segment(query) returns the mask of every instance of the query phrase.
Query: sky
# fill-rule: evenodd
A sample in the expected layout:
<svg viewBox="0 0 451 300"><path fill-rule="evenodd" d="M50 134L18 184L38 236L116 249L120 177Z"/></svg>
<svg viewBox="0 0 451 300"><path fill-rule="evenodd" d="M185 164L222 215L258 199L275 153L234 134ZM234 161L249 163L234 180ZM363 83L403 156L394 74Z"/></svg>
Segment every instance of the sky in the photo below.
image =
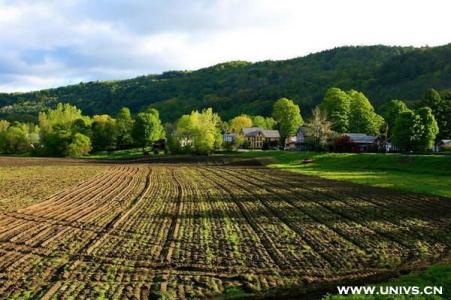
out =
<svg viewBox="0 0 451 300"><path fill-rule="evenodd" d="M345 45L372 45L376 44L410 46L433 46L451 43L451 1L446 0L245 0L56 0L0 0L0 92L21 92L48 88L88 81L124 79L171 70L193 70L232 60L260 61L286 59Z"/></svg>

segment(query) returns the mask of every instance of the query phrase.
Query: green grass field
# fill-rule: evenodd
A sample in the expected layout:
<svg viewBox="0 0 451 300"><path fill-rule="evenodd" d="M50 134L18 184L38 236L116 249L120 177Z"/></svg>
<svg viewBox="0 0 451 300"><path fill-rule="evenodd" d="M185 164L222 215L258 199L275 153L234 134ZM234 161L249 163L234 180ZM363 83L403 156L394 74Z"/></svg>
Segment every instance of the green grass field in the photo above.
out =
<svg viewBox="0 0 451 300"><path fill-rule="evenodd" d="M259 158L272 158L267 166L309 175L318 176L330 179L349 181L362 184L441 196L451 197L451 156L384 154L359 154L337 153L291 152L276 151L243 152L239 156ZM304 158L314 159L314 163L308 164L301 163Z"/></svg>
<svg viewBox="0 0 451 300"><path fill-rule="evenodd" d="M324 178L347 181L368 185L441 196L451 197L451 156L425 155L376 154L320 153L306 152L257 151L240 153L241 157L264 159L269 167L282 169L307 175L319 176ZM389 281L379 285L394 286L443 286L446 298L450 296L451 278L451 264L435 265L424 272L415 272ZM412 296L399 296L387 298L387 296L370 296L366 295L354 296L340 296L335 295L324 298L330 300L351 299L356 300L371 299L375 300L386 299L402 300L407 299L412 299ZM438 296L416 296L415 299L448 299ZM314 163L306 164L301 163L305 159L313 159Z"/></svg>

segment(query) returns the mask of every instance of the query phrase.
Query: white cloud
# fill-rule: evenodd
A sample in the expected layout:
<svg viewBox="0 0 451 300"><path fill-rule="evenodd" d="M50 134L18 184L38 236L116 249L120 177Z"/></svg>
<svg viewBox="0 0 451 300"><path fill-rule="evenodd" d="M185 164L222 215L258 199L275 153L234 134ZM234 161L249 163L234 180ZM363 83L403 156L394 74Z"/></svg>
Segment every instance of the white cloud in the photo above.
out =
<svg viewBox="0 0 451 300"><path fill-rule="evenodd" d="M448 0L395 0L362 1L358 0L279 0L200 0L196 1L168 0L155 1L143 0L128 1L124 0L14 1L0 0L0 91L21 91L52 87L82 81L127 78L139 75L178 69L195 69L230 60L245 60L286 59L342 45L368 45L372 44L432 46L451 42L451 20L448 15L451 5Z"/></svg>

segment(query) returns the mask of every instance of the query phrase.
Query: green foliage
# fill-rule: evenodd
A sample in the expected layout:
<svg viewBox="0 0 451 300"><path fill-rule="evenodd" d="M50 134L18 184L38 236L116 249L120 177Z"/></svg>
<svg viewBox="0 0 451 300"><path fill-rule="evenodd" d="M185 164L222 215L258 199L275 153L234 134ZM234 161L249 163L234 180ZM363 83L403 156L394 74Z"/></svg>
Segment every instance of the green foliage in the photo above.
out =
<svg viewBox="0 0 451 300"><path fill-rule="evenodd" d="M418 123L417 117L415 113L410 110L406 110L408 111L401 112L396 119L392 134L392 138L393 144L402 150L409 151L413 150L415 145L416 127Z"/></svg>
<svg viewBox="0 0 451 300"><path fill-rule="evenodd" d="M307 112L321 101L328 87L335 86L345 90L353 88L363 92L371 99L375 99L374 105L379 105L389 100L398 98L413 100L421 99L425 90L431 87L442 89L451 87L451 45L431 48L408 48L379 46L359 47L342 47L320 52L303 57L281 61L267 61L255 63L239 62L230 62L191 72L167 72L160 75L150 75L122 81L100 81L84 83L53 89L26 93L0 94L0 118L11 120L20 120L36 118L37 112L50 108L54 108L58 102L70 103L80 108L88 115L105 114L114 115L122 106L127 106L136 113L151 105L159 110L163 121L174 121L184 114L210 106L226 120L243 113L251 115L270 115L273 101L282 97L291 98Z"/></svg>
<svg viewBox="0 0 451 300"><path fill-rule="evenodd" d="M43 154L51 156L64 156L67 152L67 148L71 141L73 134L70 128L66 128L60 125L54 125L51 130L46 131L41 135L41 139L44 147Z"/></svg>
<svg viewBox="0 0 451 300"><path fill-rule="evenodd" d="M374 109L370 102L363 93L352 90L348 92L348 94L351 100L350 102L349 123L349 132L359 133L363 133L375 135L379 134L381 128L384 122L382 117L375 113Z"/></svg>
<svg viewBox="0 0 451 300"><path fill-rule="evenodd" d="M281 98L274 103L273 108L272 116L277 123L280 134L283 139L287 137L295 134L299 127L303 124L303 120L301 114L299 106L291 100L285 98Z"/></svg>
<svg viewBox="0 0 451 300"><path fill-rule="evenodd" d="M422 106L430 107L435 118L436 119L439 130L437 137L437 139L451 139L451 96L449 99L443 98L441 96L435 89L431 89L426 92L424 99L420 104Z"/></svg>
<svg viewBox="0 0 451 300"><path fill-rule="evenodd" d="M393 143L402 150L407 151L425 151L431 149L438 133L438 126L430 108L426 107L425 108L421 108L415 111L408 110L399 114L396 120L392 135Z"/></svg>
<svg viewBox="0 0 451 300"><path fill-rule="evenodd" d="M95 151L110 150L114 149L116 144L116 121L111 116L107 115L94 115L92 125L92 130L93 148Z"/></svg>
<svg viewBox="0 0 451 300"><path fill-rule="evenodd" d="M128 148L133 145L132 131L134 122L129 109L125 107L121 108L116 116L116 127L117 133L116 131L117 147L119 149L123 149Z"/></svg>
<svg viewBox="0 0 451 300"><path fill-rule="evenodd" d="M75 120L79 119L83 119L87 120L89 118L83 116L80 109L67 103L59 103L55 109L49 109L45 112L41 112L39 115L39 123L41 130L46 131L51 131L54 126L61 126L65 128L70 128L73 124Z"/></svg>
<svg viewBox="0 0 451 300"><path fill-rule="evenodd" d="M417 149L423 151L430 150L434 144L436 137L439 132L439 129L437 123L430 107L425 107L417 110L416 112L419 118L419 127Z"/></svg>
<svg viewBox="0 0 451 300"><path fill-rule="evenodd" d="M158 111L152 108L138 114L136 117L132 133L133 138L137 146L145 148L153 142L159 139L164 138L165 134L163 125L162 125L160 120Z"/></svg>
<svg viewBox="0 0 451 300"><path fill-rule="evenodd" d="M382 114L384 118L388 128L388 136L391 136L391 132L392 132L395 126L396 119L399 115L399 114L408 110L407 106L403 101L399 100L392 100L388 102L382 107Z"/></svg>
<svg viewBox="0 0 451 300"><path fill-rule="evenodd" d="M351 100L349 94L345 92L338 88L329 88L326 93L323 100L319 106L320 109L326 113L329 121L332 122L332 130L342 133L349 132L349 120L350 108Z"/></svg>
<svg viewBox="0 0 451 300"><path fill-rule="evenodd" d="M312 112L312 116L309 121L305 124L306 132L306 136L310 137L310 142L316 150L326 150L328 145L329 145L335 136L335 133L332 129L332 123L328 119L326 113L317 106Z"/></svg>
<svg viewBox="0 0 451 300"><path fill-rule="evenodd" d="M0 132L0 153L12 154L17 153L22 153L31 150L29 141L27 136L27 132L18 124L6 128L7 129Z"/></svg>
<svg viewBox="0 0 451 300"><path fill-rule="evenodd" d="M252 122L254 127L258 127L266 129L275 129L275 128L277 124L275 120L271 117L265 117L258 115L254 116L251 116Z"/></svg>
<svg viewBox="0 0 451 300"><path fill-rule="evenodd" d="M222 143L221 124L221 120L218 114L213 113L213 109L209 108L202 111L203 112L194 111L189 115L183 115L177 122L176 127L172 135L171 151L176 152L193 152L199 154L210 154L213 150L221 148Z"/></svg>
<svg viewBox="0 0 451 300"><path fill-rule="evenodd" d="M345 92L338 88L331 88L327 90L324 98L319 107L322 111L326 113L328 119L332 124L332 129L337 132L342 133L348 132L372 134L375 135L379 133L384 121L382 117L375 113L373 106L365 95L361 92L350 90L349 92Z"/></svg>
<svg viewBox="0 0 451 300"><path fill-rule="evenodd" d="M60 156L68 154L68 147L72 141L72 137L76 134L77 130L81 130L81 128L85 128L92 123L88 117L82 115L81 110L72 105L59 103L55 109L49 109L45 112L41 112L39 115L39 123L41 139L44 154Z"/></svg>
<svg viewBox="0 0 451 300"><path fill-rule="evenodd" d="M89 137L80 133L75 133L73 137L72 138L71 142L67 147L66 153L68 156L75 157L80 157L80 156L88 154L92 149L91 145L91 141Z"/></svg>
<svg viewBox="0 0 451 300"><path fill-rule="evenodd" d="M0 133L5 132L8 128L10 126L10 122L9 122L5 120L0 120Z"/></svg>
<svg viewBox="0 0 451 300"><path fill-rule="evenodd" d="M240 134L243 128L248 128L253 126L253 123L252 118L246 115L241 115L234 118L229 121L229 128L230 132L238 134Z"/></svg>
<svg viewBox="0 0 451 300"><path fill-rule="evenodd" d="M84 117L82 118L76 119L73 123L71 127L72 132L74 133L78 132L88 136L92 136L92 131L91 124L92 126L92 121L90 118L86 118Z"/></svg>

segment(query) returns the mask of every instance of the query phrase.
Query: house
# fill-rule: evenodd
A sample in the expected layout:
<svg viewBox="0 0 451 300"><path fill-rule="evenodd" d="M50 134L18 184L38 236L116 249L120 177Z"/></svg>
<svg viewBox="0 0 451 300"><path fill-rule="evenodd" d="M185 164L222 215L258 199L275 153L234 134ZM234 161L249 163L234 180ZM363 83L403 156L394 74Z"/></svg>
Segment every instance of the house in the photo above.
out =
<svg viewBox="0 0 451 300"><path fill-rule="evenodd" d="M193 145L193 143L192 139L185 137L183 137L180 141L180 145L182 148L189 147Z"/></svg>
<svg viewBox="0 0 451 300"><path fill-rule="evenodd" d="M350 149L348 149L348 151L357 152L362 152L377 151L378 149L378 136L373 136L361 133L345 133L341 136L348 138L350 143Z"/></svg>
<svg viewBox="0 0 451 300"><path fill-rule="evenodd" d="M451 151L451 139L443 139L438 142L438 146L440 151Z"/></svg>
<svg viewBox="0 0 451 300"><path fill-rule="evenodd" d="M237 134L231 133L224 133L223 136L223 142L227 143L231 143L235 141L236 135Z"/></svg>
<svg viewBox="0 0 451 300"><path fill-rule="evenodd" d="M285 150L307 150L307 148L305 144L305 128L303 127L299 127L295 135L290 137L286 138L285 143Z"/></svg>
<svg viewBox="0 0 451 300"><path fill-rule="evenodd" d="M278 130L269 130L257 127L250 128L242 128L242 132L249 149L262 149L273 148L278 147L280 138L280 134Z"/></svg>

